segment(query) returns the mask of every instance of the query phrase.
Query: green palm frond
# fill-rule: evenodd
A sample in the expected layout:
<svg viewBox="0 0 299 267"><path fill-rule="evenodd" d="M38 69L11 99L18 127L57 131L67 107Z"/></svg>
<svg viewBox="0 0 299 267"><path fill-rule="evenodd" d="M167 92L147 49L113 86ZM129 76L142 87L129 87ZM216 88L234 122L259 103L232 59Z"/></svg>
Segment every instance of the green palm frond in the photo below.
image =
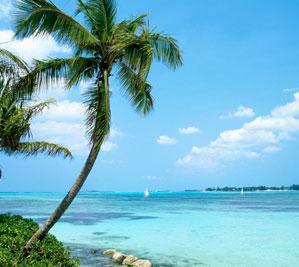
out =
<svg viewBox="0 0 299 267"><path fill-rule="evenodd" d="M83 26L70 16L65 13L58 8L51 1L45 0L21 0L17 2L16 22L16 36L21 38L33 35L35 36L40 35L50 34L59 42L65 43L73 47L77 47L79 46L97 42L96 38Z"/></svg>
<svg viewBox="0 0 299 267"><path fill-rule="evenodd" d="M90 143L92 143L92 140L94 132L97 115L98 113L97 108L99 104L99 95L98 90L99 92L98 86L94 85L96 86L91 86L83 93L84 100L83 102L86 107L86 119L87 135L90 139Z"/></svg>
<svg viewBox="0 0 299 267"><path fill-rule="evenodd" d="M85 81L95 77L99 70L98 63L98 62L95 58L77 57L73 62L68 74L68 86L70 89L73 85L77 85L80 81Z"/></svg>
<svg viewBox="0 0 299 267"><path fill-rule="evenodd" d="M36 77L34 78L39 87L43 85L48 88L52 87L56 85L64 78L67 82L67 87L71 87L76 84L81 80L85 80L91 78L95 75L97 68L98 68L96 60L94 58L76 57L71 58L57 58L45 60L35 60L33 69L32 74Z"/></svg>
<svg viewBox="0 0 299 267"><path fill-rule="evenodd" d="M26 62L16 55L12 53L7 50L3 49L0 48L0 79L5 80L9 85L14 84L15 84L23 77L29 73L29 67Z"/></svg>
<svg viewBox="0 0 299 267"><path fill-rule="evenodd" d="M121 82L122 88L124 88L127 96L131 102L136 111L145 114L149 113L153 108L153 99L151 95L151 86L142 75L139 75L134 72L134 70L124 63L119 64L118 77Z"/></svg>
<svg viewBox="0 0 299 267"><path fill-rule="evenodd" d="M34 105L32 105L28 107L23 107L24 110L28 115L31 118L37 115L42 112L45 108L49 108L50 105L55 103L55 100L51 99L48 99L48 100L38 103Z"/></svg>
<svg viewBox="0 0 299 267"><path fill-rule="evenodd" d="M108 135L110 130L110 100L109 102L110 95L108 83L108 78L107 73L104 73L104 79L100 82L94 86L90 87L84 94L84 103L86 106L87 116L86 121L87 129L87 133L90 138L90 142L95 144L100 145Z"/></svg>
<svg viewBox="0 0 299 267"><path fill-rule="evenodd" d="M136 33L138 29L139 29L143 28L146 24L146 20L145 20L147 16L148 15L145 14L141 15L134 19L129 21L125 21L126 25L127 24L126 26L128 30L129 31L133 33Z"/></svg>
<svg viewBox="0 0 299 267"><path fill-rule="evenodd" d="M182 65L182 57L178 43L173 37L150 30L146 22L146 15L139 16L134 19L116 22L116 7L115 0L77 0L77 8L74 15L82 15L85 21L82 25L57 7L49 0L20 0L18 5L17 30L17 36L23 36L51 34L57 41L74 46L74 54L72 58L64 59L59 58L35 61L33 71L30 72L36 85L35 90L42 85L50 86L61 79L65 79L68 88L78 85L80 81L93 81L93 85L84 94L84 103L86 107L86 117L87 132L93 144L102 142L110 131L110 106L109 77L115 73L113 68L116 68L116 76L120 81L123 89L136 111L145 114L149 113L153 108L152 88L149 81L149 74L154 60L161 62L173 70Z"/></svg>
<svg viewBox="0 0 299 267"><path fill-rule="evenodd" d="M9 86L10 80L5 80L5 79L0 77L0 98L1 98L8 94L10 89Z"/></svg>
<svg viewBox="0 0 299 267"><path fill-rule="evenodd" d="M87 5L83 0L77 0L77 7L75 11L75 16L77 16L79 14L83 14L85 17L86 21L85 21L91 29L92 25L93 19L88 6Z"/></svg>
<svg viewBox="0 0 299 267"><path fill-rule="evenodd" d="M36 86L34 81L31 75L31 71L27 63L22 59L16 55L7 50L0 48L0 79L5 80L10 90L20 98L24 98L30 96L31 92L35 90Z"/></svg>
<svg viewBox="0 0 299 267"><path fill-rule="evenodd" d="M147 30L141 35L144 35L145 39L149 42L153 49L153 54L155 59L161 61L169 67L173 69L175 69L180 66L182 65L182 58L180 50L176 40L172 37L160 34L151 33Z"/></svg>
<svg viewBox="0 0 299 267"><path fill-rule="evenodd" d="M111 33L115 22L116 14L116 6L114 0L88 0L84 3L82 0L78 0L78 8L76 13L83 13L90 27L91 32L98 37L102 41L106 39Z"/></svg>
<svg viewBox="0 0 299 267"><path fill-rule="evenodd" d="M16 71L14 67L15 66L9 65L5 62L6 61L0 59L0 78L5 79L9 79L15 77L19 76L18 75L18 73L16 73Z"/></svg>
<svg viewBox="0 0 299 267"><path fill-rule="evenodd" d="M11 81L13 81L10 86L10 89L18 98L23 99L27 99L29 100L32 96L32 94L40 90L36 83L35 78L36 78L34 72L30 71L29 73L24 76L19 77L18 79L13 79L12 77Z"/></svg>
<svg viewBox="0 0 299 267"><path fill-rule="evenodd" d="M7 51L1 50L0 59L3 58L11 63L5 67L13 65L15 70L18 75L13 77L0 77L0 150L9 155L14 154L23 154L27 156L35 155L39 153L43 153L50 156L62 155L64 157L72 157L70 151L66 148L59 145L45 142L25 142L32 137L30 129L31 122L34 117L54 102L52 99L38 103L34 103L28 95L28 84L33 85L30 89L30 94L34 92L36 88L36 77L38 73L31 71L23 60ZM24 72L26 72L24 76L18 76Z"/></svg>
<svg viewBox="0 0 299 267"><path fill-rule="evenodd" d="M138 41L126 47L122 61L126 63L134 72L138 73L138 77L139 76L146 80L148 77L149 71L150 71L153 60L153 48L146 42L140 42Z"/></svg>
<svg viewBox="0 0 299 267"><path fill-rule="evenodd" d="M18 149L12 154L23 154L26 156L34 156L38 154L44 154L48 156L62 156L65 158L71 158L73 157L70 151L66 148L62 146L55 144L44 142L22 142L18 144Z"/></svg>
<svg viewBox="0 0 299 267"><path fill-rule="evenodd" d="M8 64L6 65L11 65L16 66L19 72L22 72L27 73L30 71L29 67L25 61L16 55L7 50L0 48L0 59L6 62Z"/></svg>

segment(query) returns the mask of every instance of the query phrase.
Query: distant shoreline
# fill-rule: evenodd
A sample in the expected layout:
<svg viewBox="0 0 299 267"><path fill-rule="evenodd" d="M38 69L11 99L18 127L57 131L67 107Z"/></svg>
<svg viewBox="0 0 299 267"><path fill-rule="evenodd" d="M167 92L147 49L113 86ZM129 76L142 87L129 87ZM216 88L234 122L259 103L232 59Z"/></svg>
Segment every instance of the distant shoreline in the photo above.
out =
<svg viewBox="0 0 299 267"><path fill-rule="evenodd" d="M150 194L164 194L168 193L172 194L179 193L241 193L243 188L243 192L249 193L250 192L254 193L263 192L299 192L299 184L298 187L293 188L293 186L281 188L265 187L267 188L253 187L225 187L221 188L219 187L203 189L188 189L175 191L169 190L149 190ZM145 194L141 191L97 191L93 190L91 191L81 191L78 195L91 194L125 194L141 195ZM31 195L38 194L45 195L49 194L60 195L64 195L66 192L50 192L52 191L46 192L18 192L0 191L0 195L4 195L26 194Z"/></svg>
<svg viewBox="0 0 299 267"><path fill-rule="evenodd" d="M278 186L254 186L234 187L220 187L208 188L203 191L210 192L270 192L277 191L281 192L286 191L297 191L299 190L299 186L298 184L294 184L290 186L282 186L278 187Z"/></svg>

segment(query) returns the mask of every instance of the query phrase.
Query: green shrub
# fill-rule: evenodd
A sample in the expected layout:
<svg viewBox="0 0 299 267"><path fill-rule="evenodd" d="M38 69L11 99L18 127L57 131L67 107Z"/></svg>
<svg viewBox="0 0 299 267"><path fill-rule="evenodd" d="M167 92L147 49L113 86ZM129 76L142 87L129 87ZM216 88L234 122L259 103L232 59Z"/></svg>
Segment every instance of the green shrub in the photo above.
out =
<svg viewBox="0 0 299 267"><path fill-rule="evenodd" d="M47 266L54 266L69 267L78 266L78 260L73 260L70 255L70 252L64 248L63 244L57 240L55 236L49 234L41 241L35 242L32 247L28 256L24 257L22 251L23 247L32 235L38 228L38 224L32 220L23 218L20 216L6 214L2 214L0 217L0 267L9 266L19 266L23 267L28 266L40 267Z"/></svg>

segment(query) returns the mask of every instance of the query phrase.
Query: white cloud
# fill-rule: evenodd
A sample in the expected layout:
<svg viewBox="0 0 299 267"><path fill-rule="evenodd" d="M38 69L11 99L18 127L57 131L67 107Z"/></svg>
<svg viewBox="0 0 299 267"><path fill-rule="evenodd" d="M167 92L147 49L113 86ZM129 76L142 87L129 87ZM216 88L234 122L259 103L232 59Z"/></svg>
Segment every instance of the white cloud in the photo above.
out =
<svg viewBox="0 0 299 267"><path fill-rule="evenodd" d="M124 135L122 131L116 128L111 128L110 132L110 136L111 138L116 137L123 136Z"/></svg>
<svg viewBox="0 0 299 267"><path fill-rule="evenodd" d="M197 127L191 126L189 127L183 128L179 128L179 133L187 135L197 133L199 132L199 129Z"/></svg>
<svg viewBox="0 0 299 267"><path fill-rule="evenodd" d="M52 105L50 109L44 113L43 118L43 119L48 120L54 120L73 121L80 121L84 120L85 109L82 103L78 102L73 102L68 100L64 100L56 103Z"/></svg>
<svg viewBox="0 0 299 267"><path fill-rule="evenodd" d="M157 142L158 144L165 145L173 145L177 143L177 140L166 135L162 135L158 137Z"/></svg>
<svg viewBox="0 0 299 267"><path fill-rule="evenodd" d="M114 150L118 148L118 145L116 143L109 141L105 141L107 142L104 142L101 149L104 151L108 152L109 151Z"/></svg>
<svg viewBox="0 0 299 267"><path fill-rule="evenodd" d="M230 112L226 115L222 115L219 117L220 119L233 118L251 118L255 116L255 113L253 109L248 107L242 106L244 105L239 105L236 111L232 112Z"/></svg>
<svg viewBox="0 0 299 267"><path fill-rule="evenodd" d="M295 133L299 133L299 119L295 117L299 115L299 93L294 93L294 101L273 109L270 115L260 116L249 122L244 124L242 128L224 131L220 133L218 137L207 146L200 147L195 145L187 155L177 160L177 164L182 166L206 169L225 166L230 162L238 159L245 158L249 159L262 157L266 154L277 152L281 150L280 145L283 141L289 140L293 138Z"/></svg>
<svg viewBox="0 0 299 267"><path fill-rule="evenodd" d="M61 100L56 105L52 105L49 109L44 111L43 114L36 118L31 127L35 140L43 140L63 145L69 148L74 155L87 155L89 148L89 142L86 136L85 115L85 107L79 102L65 100ZM102 146L102 150L106 152L117 149L118 145L110 140L110 139L118 137L124 134L120 130L112 127L110 137L104 143Z"/></svg>
<svg viewBox="0 0 299 267"><path fill-rule="evenodd" d="M299 120L291 116L283 117L278 117L271 115L270 116L258 117L254 120L248 123L244 123L244 128L248 130L256 130L254 131L261 130L270 130L284 132L295 132L299 130Z"/></svg>
<svg viewBox="0 0 299 267"><path fill-rule="evenodd" d="M278 107L273 110L272 112L272 116L281 117L291 116L295 116L299 115L299 92L296 92L294 95L295 100L294 101L283 106Z"/></svg>
<svg viewBox="0 0 299 267"><path fill-rule="evenodd" d="M85 126L81 123L58 121L45 120L45 121L34 122L31 127L32 129L33 135L36 140L44 140L48 142L57 143L65 146L71 150L74 155L85 155L88 151L88 141L85 137Z"/></svg>
<svg viewBox="0 0 299 267"><path fill-rule="evenodd" d="M56 53L66 53L70 52L70 48L66 46L61 46L50 36L44 36L42 37L33 37L25 38L21 40L15 40L11 42L1 45L1 47L15 53L26 61L30 62L33 58L38 59L45 59L50 56L52 56ZM14 36L14 32L11 30L0 30L0 40L4 42L13 40Z"/></svg>
<svg viewBox="0 0 299 267"><path fill-rule="evenodd" d="M213 147L209 146L205 147L201 147L193 146L189 154L182 158L178 159L176 163L181 166L188 167L203 169L210 169L222 167L225 167L227 163L242 157L249 158L256 158L260 157L260 154L252 151L248 151L243 149L232 149L217 147Z"/></svg>
<svg viewBox="0 0 299 267"><path fill-rule="evenodd" d="M275 143L278 141L275 135L270 131L263 130L251 131L244 128L230 130L222 132L219 136L215 141L211 142L211 146L214 147L247 147L252 145L253 144L262 144L266 142Z"/></svg>
<svg viewBox="0 0 299 267"><path fill-rule="evenodd" d="M40 99L45 100L51 98L51 99L60 100L66 100L69 95L69 89L66 88L66 82L64 78L62 78L52 83L46 85L44 84L41 85L40 91L35 94L34 97L36 99Z"/></svg>
<svg viewBox="0 0 299 267"><path fill-rule="evenodd" d="M251 108L243 106L244 105L239 105L236 111L228 114L230 115L228 116L233 117L241 118L244 117L253 117L255 116L255 112Z"/></svg>

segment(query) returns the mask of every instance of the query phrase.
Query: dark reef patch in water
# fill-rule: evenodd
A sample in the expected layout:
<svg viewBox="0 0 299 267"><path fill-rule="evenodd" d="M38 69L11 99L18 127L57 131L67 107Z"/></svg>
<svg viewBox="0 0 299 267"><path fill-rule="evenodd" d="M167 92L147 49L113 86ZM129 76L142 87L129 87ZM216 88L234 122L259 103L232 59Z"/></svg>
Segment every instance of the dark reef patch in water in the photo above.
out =
<svg viewBox="0 0 299 267"><path fill-rule="evenodd" d="M108 240L127 240L131 238L127 236L110 235L106 235L108 236L104 235L106 236L101 237Z"/></svg>
<svg viewBox="0 0 299 267"><path fill-rule="evenodd" d="M95 213L97 212L92 213L78 212L67 212L60 220L60 222L64 222L73 224L74 225L93 225L102 221L122 218L126 218L130 220L142 220L157 219L160 217L152 216L144 216L134 215L133 213L123 212L103 212ZM26 213L19 214L27 217L36 216L38 217L33 218L36 222L40 224L45 222L45 220L47 220L49 215L44 213ZM103 232L95 232L97 233L93 235L99 235L106 234Z"/></svg>
<svg viewBox="0 0 299 267"><path fill-rule="evenodd" d="M154 216L130 216L130 218L129 216L130 220L142 220L153 219L157 219L160 217Z"/></svg>
<svg viewBox="0 0 299 267"><path fill-rule="evenodd" d="M108 232L94 232L91 234L98 236L106 234Z"/></svg>
<svg viewBox="0 0 299 267"><path fill-rule="evenodd" d="M70 223L77 225L92 225L102 221L107 220L123 218L130 217L132 213L128 213L124 212L125 213L117 212L112 212L92 213L87 213L69 212L71 213L67 213L63 218L62 216L61 222L65 222Z"/></svg>
<svg viewBox="0 0 299 267"><path fill-rule="evenodd" d="M243 209L254 210L263 212L265 211L272 212L289 212L294 213L292 212L297 212L299 211L299 207L285 207L263 206L245 206L240 208Z"/></svg>

